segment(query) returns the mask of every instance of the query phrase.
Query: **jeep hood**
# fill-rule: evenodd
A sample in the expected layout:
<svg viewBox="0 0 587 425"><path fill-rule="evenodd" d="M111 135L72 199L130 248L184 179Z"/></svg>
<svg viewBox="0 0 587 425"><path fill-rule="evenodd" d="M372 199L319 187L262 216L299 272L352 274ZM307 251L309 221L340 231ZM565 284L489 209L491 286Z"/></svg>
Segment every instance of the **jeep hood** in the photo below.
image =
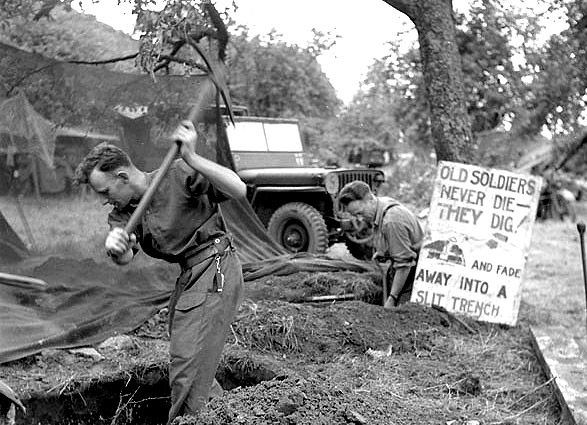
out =
<svg viewBox="0 0 587 425"><path fill-rule="evenodd" d="M306 168L300 167L298 168L277 168L247 169L238 171L238 174L245 183L253 183L257 185L283 186L300 185L322 185L323 177L327 174L336 170L316 167L310 167Z"/></svg>

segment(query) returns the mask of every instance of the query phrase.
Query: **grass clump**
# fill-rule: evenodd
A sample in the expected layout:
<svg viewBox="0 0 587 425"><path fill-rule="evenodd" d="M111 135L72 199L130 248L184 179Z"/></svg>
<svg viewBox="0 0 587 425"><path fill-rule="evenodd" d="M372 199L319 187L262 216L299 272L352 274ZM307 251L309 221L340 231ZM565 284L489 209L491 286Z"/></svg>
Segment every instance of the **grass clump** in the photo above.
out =
<svg viewBox="0 0 587 425"><path fill-rule="evenodd" d="M285 353L298 352L302 350L297 336L298 332L298 322L293 315L280 313L272 310L271 308L260 308L256 303L246 300L241 307L241 312L233 324L233 328L236 338L240 341L248 348L253 348L262 351L269 351Z"/></svg>

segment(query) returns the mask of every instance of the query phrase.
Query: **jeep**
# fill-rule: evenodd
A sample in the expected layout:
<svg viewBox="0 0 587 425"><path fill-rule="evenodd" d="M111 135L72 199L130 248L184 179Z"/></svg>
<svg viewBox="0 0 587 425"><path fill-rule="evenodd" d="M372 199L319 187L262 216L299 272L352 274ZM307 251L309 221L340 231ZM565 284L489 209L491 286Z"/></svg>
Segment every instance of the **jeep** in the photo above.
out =
<svg viewBox="0 0 587 425"><path fill-rule="evenodd" d="M310 157L304 152L298 121L294 119L271 118L247 116L236 116L234 126L227 125L226 132L237 173L247 185L247 197L253 209L272 237L290 252L324 253L328 247L337 242L345 242L351 254L361 259L366 255L362 246L341 229L341 221L337 211L337 193L347 183L354 180L364 180L375 193L386 178L381 170L367 168L355 168L351 169L313 166Z"/></svg>

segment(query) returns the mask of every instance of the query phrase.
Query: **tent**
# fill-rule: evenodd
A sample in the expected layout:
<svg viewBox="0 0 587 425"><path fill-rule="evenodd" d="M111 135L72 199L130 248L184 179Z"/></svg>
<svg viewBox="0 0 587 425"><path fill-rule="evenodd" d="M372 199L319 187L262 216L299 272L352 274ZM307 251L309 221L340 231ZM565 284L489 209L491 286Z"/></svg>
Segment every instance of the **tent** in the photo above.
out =
<svg viewBox="0 0 587 425"><path fill-rule="evenodd" d="M5 218L0 210L0 263L10 263L22 260L29 256L29 251L24 243Z"/></svg>
<svg viewBox="0 0 587 425"><path fill-rule="evenodd" d="M24 94L20 92L19 94L0 103L0 153L5 155L7 168L19 166L15 159L16 154L28 159L27 163L33 176L36 193L40 194L38 165L37 160L42 161L49 169L53 169L53 164L55 145L56 126L51 122L36 112Z"/></svg>
<svg viewBox="0 0 587 425"><path fill-rule="evenodd" d="M15 96L4 101L0 105L0 132L2 136L0 139L0 150L6 152L15 148L17 152L28 153L33 154L42 160L50 167L53 165L53 157L55 146L55 142L56 126L36 112L22 92Z"/></svg>

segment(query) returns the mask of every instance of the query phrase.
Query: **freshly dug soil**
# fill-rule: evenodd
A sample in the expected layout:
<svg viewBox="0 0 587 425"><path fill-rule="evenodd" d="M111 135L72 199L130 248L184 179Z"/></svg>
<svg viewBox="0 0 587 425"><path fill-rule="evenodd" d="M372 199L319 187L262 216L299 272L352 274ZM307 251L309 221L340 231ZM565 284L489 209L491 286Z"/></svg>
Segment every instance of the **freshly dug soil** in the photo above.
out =
<svg viewBox="0 0 587 425"><path fill-rule="evenodd" d="M349 423L390 424L463 424L477 419L481 423L514 423L535 424L556 423L559 413L557 403L548 386L543 385L546 380L532 350L526 326L510 328L463 320L473 332L444 313L412 304L405 305L392 311L357 301L339 304L294 306L278 302L266 302L244 306L245 313L235 324L235 334L240 342L252 351L271 355L271 362L280 366L279 375L274 379L258 385L238 388L211 402L198 418L182 418L177 424L270 424L345 424ZM249 339L243 329L257 336Z"/></svg>
<svg viewBox="0 0 587 425"><path fill-rule="evenodd" d="M227 391L211 401L198 417L177 417L175 424L487 424L554 424L560 420L558 404L533 351L526 319L532 312L522 303L520 324L515 327L484 324L413 304L406 304L390 311L374 304L382 296L377 276L340 272L336 273L300 273L283 277L270 277L246 283L246 298L232 327L217 377ZM135 331L113 343L94 347L98 356L66 350L52 350L0 366L0 378L15 390L29 410L29 416L18 416L18 423L86 423L90 424L163 423L168 405L167 374L167 313L165 308ZM310 296L328 294L355 294L357 300L344 302L306 303L300 301ZM33 412L41 399L47 401L56 412L51 416ZM86 407L86 417L77 411L58 410L57 406L68 403ZM106 391L113 397L107 403L93 403L90 398Z"/></svg>

